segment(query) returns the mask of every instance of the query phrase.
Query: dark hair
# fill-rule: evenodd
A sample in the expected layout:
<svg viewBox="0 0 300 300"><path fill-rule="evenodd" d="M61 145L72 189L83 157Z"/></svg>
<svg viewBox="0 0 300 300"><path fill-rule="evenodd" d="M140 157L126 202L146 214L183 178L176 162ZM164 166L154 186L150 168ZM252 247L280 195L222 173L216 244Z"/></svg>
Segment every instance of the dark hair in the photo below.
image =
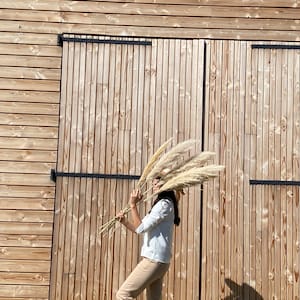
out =
<svg viewBox="0 0 300 300"><path fill-rule="evenodd" d="M175 194L176 193L172 190L166 190L168 191L164 191L158 194L157 198L154 202L152 207L159 201L162 199L168 199L172 201L174 208L174 223L177 227L180 223L180 220L178 207L177 200Z"/></svg>

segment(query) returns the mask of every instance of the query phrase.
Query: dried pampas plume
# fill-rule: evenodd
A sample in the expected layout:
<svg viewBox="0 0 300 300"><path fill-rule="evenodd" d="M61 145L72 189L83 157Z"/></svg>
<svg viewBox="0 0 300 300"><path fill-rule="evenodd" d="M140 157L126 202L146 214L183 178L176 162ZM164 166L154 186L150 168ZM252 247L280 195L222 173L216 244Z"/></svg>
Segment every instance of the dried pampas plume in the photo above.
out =
<svg viewBox="0 0 300 300"><path fill-rule="evenodd" d="M218 173L224 169L224 167L223 166L215 165L207 165L209 166L199 167L194 167L185 171L179 173L170 178L162 184L158 193L168 190L173 190L182 189L199 184L200 184L212 178L213 178L217 177Z"/></svg>
<svg viewBox="0 0 300 300"><path fill-rule="evenodd" d="M146 183L158 177L162 178L163 177L170 173L172 169L177 166L182 166L184 162L185 162L184 157L199 141L195 140L189 140L182 142L173 147L173 148L162 156L156 163L153 168L149 173L146 179Z"/></svg>
<svg viewBox="0 0 300 300"><path fill-rule="evenodd" d="M139 189L143 189L142 188L146 182L146 180L149 176L149 174L152 170L155 164L159 158L166 149L172 140L172 138L168 140L158 148L158 149L153 155L144 169L144 170L138 182L137 186Z"/></svg>
<svg viewBox="0 0 300 300"><path fill-rule="evenodd" d="M210 152L206 151L195 155L185 161L184 161L176 167L170 172L164 176L164 180L167 181L172 178L178 174L182 173L194 168L198 168L203 166L216 155L215 154L214 152Z"/></svg>
<svg viewBox="0 0 300 300"><path fill-rule="evenodd" d="M148 196L144 201L147 201L151 199L161 192L168 190L181 190L188 187L201 184L209 180L218 176L219 172L223 170L223 166L212 164L206 164L214 157L215 153L206 151L188 157L189 152L200 142L196 140L189 140L179 143L169 150L168 152L164 153L172 139L170 139L158 148L158 149L153 155L144 169L138 183L137 187L142 190L146 183L147 183L155 178L159 177L161 183L159 191ZM99 233L102 233L114 227L117 220L116 216L99 228ZM128 205L122 210L125 214L130 211L130 207ZM143 202L141 200L139 204Z"/></svg>

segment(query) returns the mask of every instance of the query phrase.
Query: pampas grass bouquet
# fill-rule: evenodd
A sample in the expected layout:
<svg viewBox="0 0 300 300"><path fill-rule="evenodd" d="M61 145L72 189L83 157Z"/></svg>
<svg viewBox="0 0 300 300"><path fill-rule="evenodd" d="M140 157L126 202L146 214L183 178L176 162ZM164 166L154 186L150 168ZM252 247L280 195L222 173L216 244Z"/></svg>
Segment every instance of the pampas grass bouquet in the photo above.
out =
<svg viewBox="0 0 300 300"><path fill-rule="evenodd" d="M185 188L202 184L205 182L218 176L219 172L223 170L224 166L214 164L210 164L215 154L214 152L205 151L191 155L190 154L191 150L193 150L199 142L198 140L187 140L179 143L167 150L173 139L169 139L157 149L145 167L137 184L137 189L139 189L143 195L147 195L147 197L138 203L140 205L152 199L162 192L169 190L181 191ZM107 232L114 227L117 222L117 217L114 217L99 228L99 233ZM153 189L146 190L146 186L156 178L160 178L160 187L158 191L149 195L149 191ZM125 215L130 211L130 207L128 205L122 210Z"/></svg>

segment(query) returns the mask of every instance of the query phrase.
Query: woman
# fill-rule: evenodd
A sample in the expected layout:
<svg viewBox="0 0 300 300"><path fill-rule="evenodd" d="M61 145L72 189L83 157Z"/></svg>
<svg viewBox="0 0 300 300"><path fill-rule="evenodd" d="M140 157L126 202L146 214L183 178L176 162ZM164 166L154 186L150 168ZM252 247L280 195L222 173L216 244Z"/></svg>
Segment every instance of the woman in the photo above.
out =
<svg viewBox="0 0 300 300"><path fill-rule="evenodd" d="M118 215L119 221L130 230L138 234L144 234L144 240L141 251L142 260L136 267L122 285L116 295L118 300L127 300L136 298L145 288L147 292L147 300L162 300L162 288L163 278L168 270L171 257L171 252L173 232L173 224L179 225L180 221L178 214L177 200L174 191L168 191L160 193L154 202L151 210L141 221L136 205L142 197L138 190L134 190L131 194L129 202L131 208L132 222L127 221L121 211ZM154 192L159 189L159 179L155 179L153 183Z"/></svg>

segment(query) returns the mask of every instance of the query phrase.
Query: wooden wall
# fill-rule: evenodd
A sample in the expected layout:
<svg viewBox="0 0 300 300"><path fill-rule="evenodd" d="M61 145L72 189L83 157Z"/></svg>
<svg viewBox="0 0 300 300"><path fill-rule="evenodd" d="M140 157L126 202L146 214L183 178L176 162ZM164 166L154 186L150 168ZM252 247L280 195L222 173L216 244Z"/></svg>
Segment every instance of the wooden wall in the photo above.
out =
<svg viewBox="0 0 300 300"><path fill-rule="evenodd" d="M48 298L49 285L55 186L49 179L50 169L56 166L59 117L60 87L62 48L57 43L57 35L64 32L132 36L189 38L207 39L215 58L219 62L210 66L210 70L215 70L229 63L219 59L217 53L223 53L225 49L222 42L214 44L212 40L254 40L277 41L298 41L300 30L299 20L300 10L299 0L253 1L221 1L217 0L205 1L162 1L118 1L24 0L0 0L0 176L0 247L1 251L0 288L0 298ZM209 97L210 101L224 97L224 86L219 76L218 81L209 83L211 89L220 84L223 88L217 89ZM236 60L240 63L255 66L249 53L242 45L236 48L241 58L245 53L247 60ZM214 148L221 145L222 149L226 149L228 139L217 139L219 133L217 129L216 134L216 145L207 137L207 145ZM214 119L220 119L213 103L209 110L211 127ZM298 248L291 241L292 231L287 231L287 245L292 245L295 253ZM219 279L214 285L225 296L223 281ZM291 141L291 137L299 131L297 126L286 136L286 141ZM281 291L289 287L282 274ZM228 123L222 130L230 130L237 123ZM252 188L251 193L259 193L255 199L266 193ZM224 153L230 158L227 150L223 150L220 160L224 161ZM210 240L211 245L215 245L219 238L213 234L215 240ZM294 158L293 163L289 162L288 171L297 163ZM286 265L292 265L291 258L285 257ZM293 223L297 215L290 219L291 213L286 218ZM218 257L218 253L206 248L208 252ZM285 199L290 199L291 193L288 189L288 194L284 194ZM294 177L298 176L297 169L293 167ZM287 85L287 90L293 89L290 81ZM239 92L233 89L227 97ZM218 278L224 278L222 267ZM252 92L249 90L240 90L242 94ZM294 57L288 59L289 64L293 64ZM251 81L248 72L244 80ZM225 235L220 235L221 241L225 242ZM216 266L212 274L219 274ZM267 154L257 159L262 162ZM292 210L291 206L287 206L287 213ZM212 214L216 221L220 216ZM253 163L250 170L257 169ZM256 142L258 146L265 138ZM242 193L232 189L241 197ZM268 204L257 203L258 207ZM261 58L257 58L259 67ZM254 249L251 243L248 249ZM220 115L228 114L227 110ZM243 152L235 153L236 157ZM278 288L277 280L274 287ZM292 194L297 195L297 189ZM256 205L252 210L254 215ZM277 254L279 248L274 248ZM249 128L252 123L247 122ZM214 227L210 230L218 230Z"/></svg>
<svg viewBox="0 0 300 300"><path fill-rule="evenodd" d="M215 39L276 40L295 41L299 40L300 25L298 21L300 8L299 0L258 0L254 1L204 0L175 1L169 0L155 1L151 0L123 1L106 1L34 0L25 1L21 0L3 0L0 5L1 13L1 22L0 26L4 32L1 36L1 42L8 43L26 43L56 45L56 34L63 32L94 34L150 36L156 37L197 38Z"/></svg>

